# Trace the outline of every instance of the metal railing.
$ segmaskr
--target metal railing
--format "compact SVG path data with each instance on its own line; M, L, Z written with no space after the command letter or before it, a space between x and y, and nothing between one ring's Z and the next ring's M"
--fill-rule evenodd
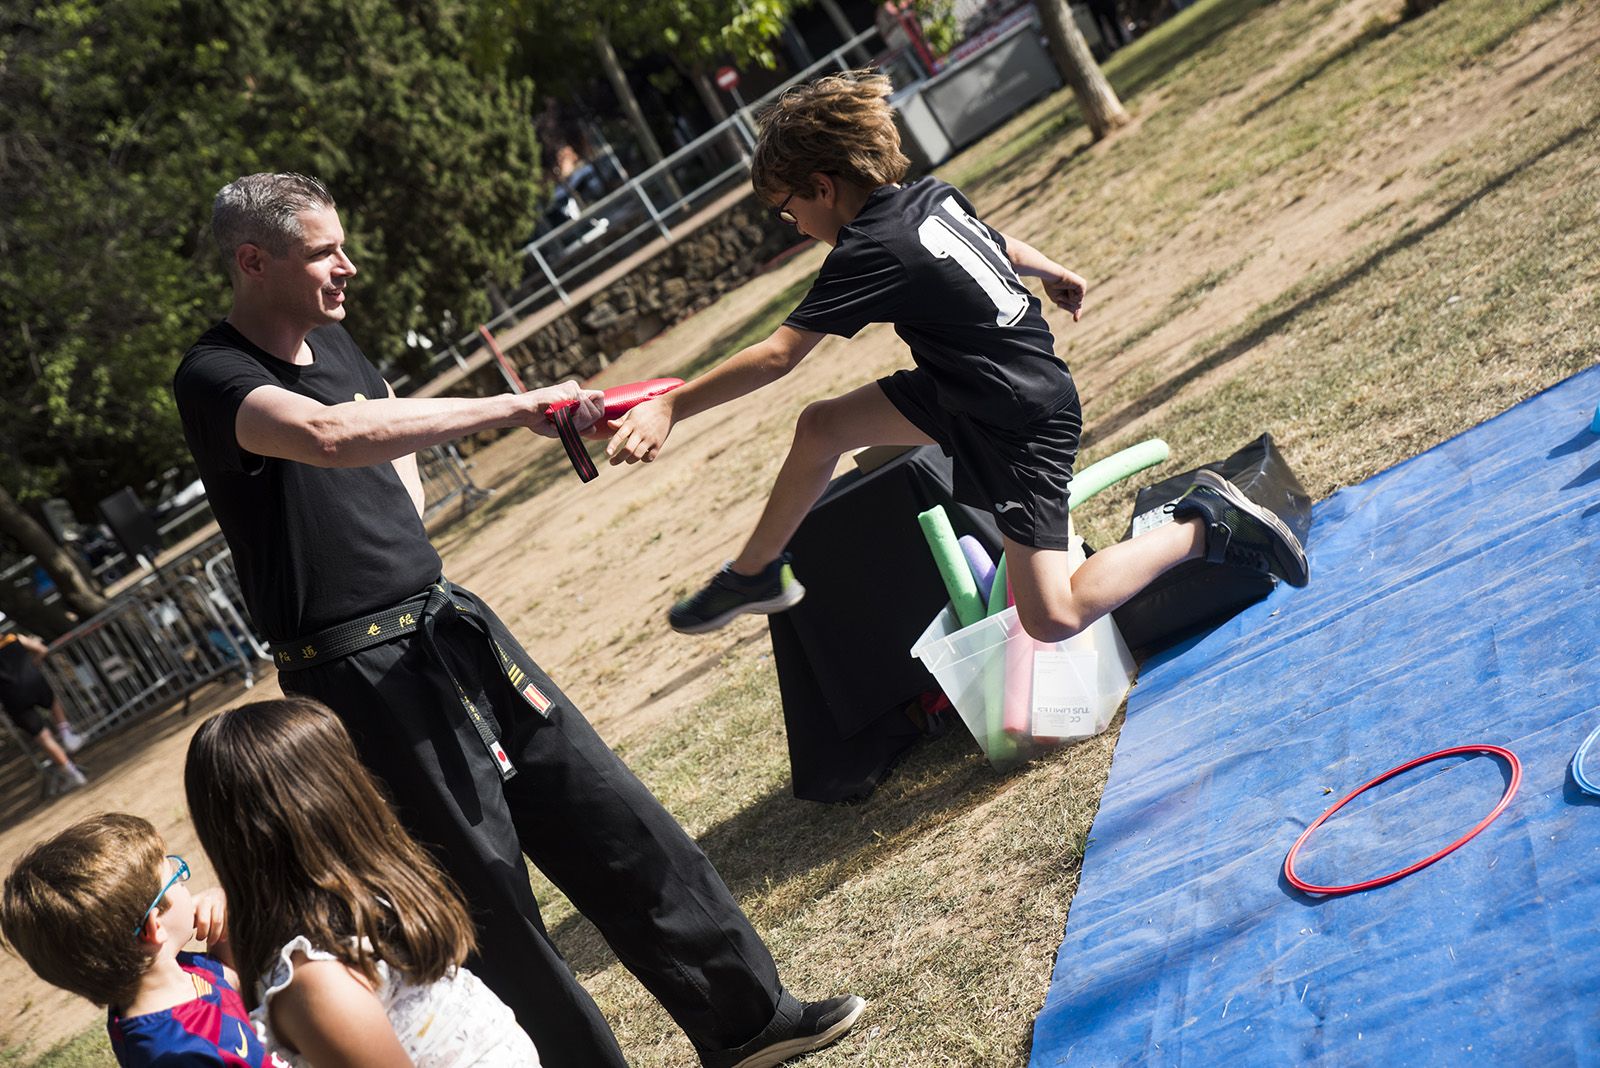
M447 443L418 452L419 471L423 482L425 497L424 521L430 520L454 502L459 500L463 515L491 495L494 490L478 487L471 478L468 465L454 445Z
M452 443L418 451L417 458L426 496L425 519L431 519L450 503L460 500L464 513L492 494L492 490L476 486L469 473L469 466ZM179 515L164 522L158 529L163 541L177 542L215 521L209 503L202 498ZM101 561L92 570L91 577L103 587L108 586L140 566L119 552ZM17 576L29 571L37 564L37 558L28 554L0 572L0 582L17 582ZM244 604L235 589L235 604Z
M909 49L884 50L880 32L874 26L858 34L756 100L743 104L727 119L697 137L522 249L529 262L528 280L508 297L510 303L484 325L493 333L557 303L572 305L573 291L657 238L671 240L678 226L747 180L758 129L754 118L788 88L831 70L854 69L865 51L895 82L898 89L930 75ZM451 366L465 370L484 341L476 330L445 347L415 379L405 374L392 379L397 391L413 392Z
M124 724L169 705L223 675L235 673L248 689L257 680L259 663L271 660L267 646L250 622L230 549L220 532L174 560L167 561L118 596L109 607L51 643L42 668L63 705L69 725L86 739L97 738ZM473 483L467 464L452 444L422 450L417 457L427 499L425 518L431 518L454 503L468 509L491 493ZM43 774L47 767L34 758L30 742L13 729L9 734Z
M43 668L65 709L69 724L86 739L101 736L119 725L174 702L221 675L235 671L248 687L256 680L256 662L265 658L265 648L247 621L229 551L220 534L146 577L103 611L51 643Z

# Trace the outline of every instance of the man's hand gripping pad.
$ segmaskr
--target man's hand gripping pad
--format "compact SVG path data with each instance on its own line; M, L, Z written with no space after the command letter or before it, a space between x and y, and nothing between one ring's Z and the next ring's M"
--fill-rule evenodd
M546 412L546 416L556 428L561 441L574 468L582 481L587 482L597 477L598 471L583 445L582 436L597 440L607 440L615 431L614 422L620 419L636 405L664 394L682 385L684 380L676 378L658 378L611 387L603 391L604 411L602 418L580 432L571 424L577 401L568 401L553 405Z

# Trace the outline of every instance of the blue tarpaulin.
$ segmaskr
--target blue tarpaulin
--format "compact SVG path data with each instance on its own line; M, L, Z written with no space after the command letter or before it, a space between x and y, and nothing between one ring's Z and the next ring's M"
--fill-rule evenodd
M1590 369L1425 453L1317 504L1310 538L1311 586L1279 589L1220 628L1147 664L1135 688L1034 1042L1031 1064L1600 1065L1600 800L1578 791L1568 771L1573 751L1600 719L1600 437L1588 428L1600 394L1600 368ZM1469 743L1505 745L1523 761L1524 783L1507 811L1476 838L1439 862L1389 886L1342 897L1303 896L1282 878L1282 860L1295 839L1328 805L1385 770L1432 751ZM1430 762L1363 795L1315 832L1296 867L1302 879L1325 884L1352 883L1403 867L1454 840L1495 807L1510 777L1500 760L1483 755Z

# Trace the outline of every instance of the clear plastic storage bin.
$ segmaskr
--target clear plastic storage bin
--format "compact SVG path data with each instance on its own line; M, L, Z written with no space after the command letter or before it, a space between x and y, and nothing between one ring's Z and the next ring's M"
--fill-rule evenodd
M1109 614L1066 641L1051 644L1034 640L1020 627L1014 606L962 629L953 608L947 606L930 624L910 651L929 669L995 768L1003 770L1025 760L1042 748L1098 734L1106 728L1130 688L1137 666Z

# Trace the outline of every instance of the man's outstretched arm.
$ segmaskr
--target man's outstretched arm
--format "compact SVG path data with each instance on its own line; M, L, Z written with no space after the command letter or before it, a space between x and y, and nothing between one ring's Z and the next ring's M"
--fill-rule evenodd
M557 433L544 414L553 404L574 399L580 402L575 424L586 427L604 412L601 391L581 389L576 383L568 382L519 394L506 394L483 398L380 398L327 405L280 387L265 385L252 390L240 405L234 424L238 445L247 452L323 467L362 467L390 461L481 430L522 427L550 437Z

